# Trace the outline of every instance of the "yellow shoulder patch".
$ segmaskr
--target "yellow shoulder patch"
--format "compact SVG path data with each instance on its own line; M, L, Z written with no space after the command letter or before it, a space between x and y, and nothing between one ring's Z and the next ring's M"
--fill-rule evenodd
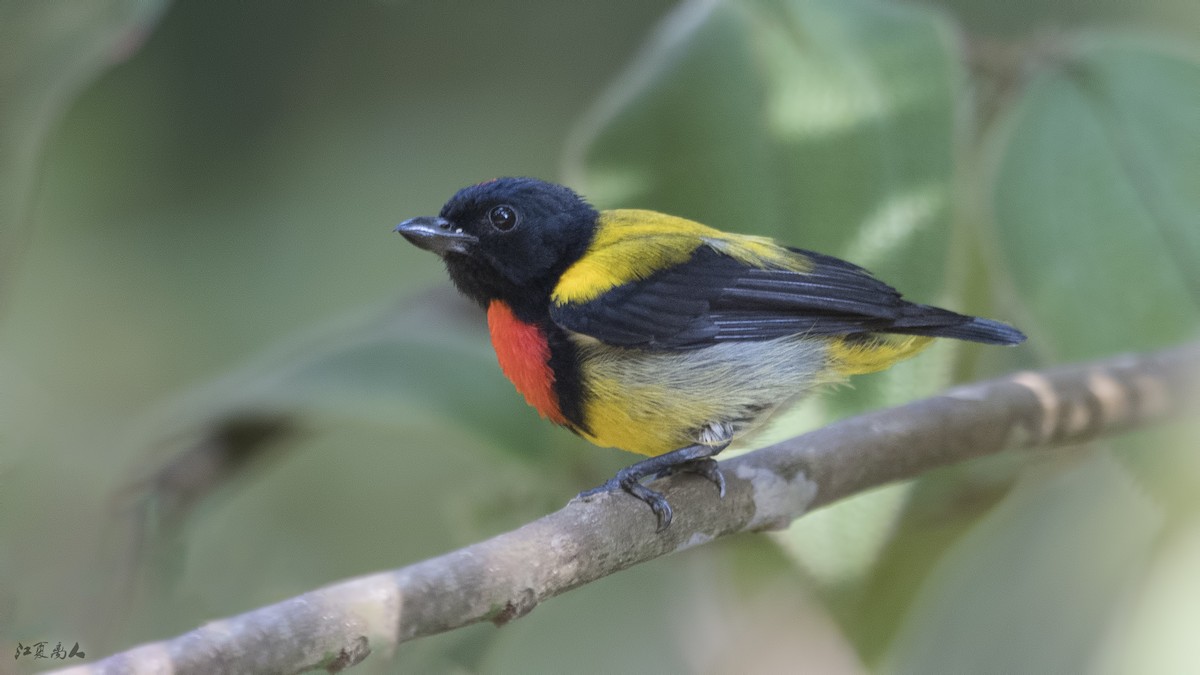
M601 212L595 236L587 252L563 274L552 294L552 300L558 304L586 302L617 286L647 277L655 272L687 261L706 235L721 233L695 222L647 210L622 209Z
M798 272L808 272L813 268L807 258L776 245L770 238L725 233L693 221L648 210L620 209L601 212L595 237L586 253L562 275L552 294L552 301L558 304L587 302L620 285L645 278L661 270L687 262L698 247L706 245L749 266L786 269Z

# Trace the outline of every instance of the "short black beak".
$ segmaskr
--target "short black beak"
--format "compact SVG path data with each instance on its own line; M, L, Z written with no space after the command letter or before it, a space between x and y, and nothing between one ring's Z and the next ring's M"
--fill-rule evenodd
M460 228L454 227L451 222L443 218L426 216L409 219L396 226L393 231L400 233L410 242L420 248L442 255L450 252L467 254L474 244L478 243L478 238L465 232Z

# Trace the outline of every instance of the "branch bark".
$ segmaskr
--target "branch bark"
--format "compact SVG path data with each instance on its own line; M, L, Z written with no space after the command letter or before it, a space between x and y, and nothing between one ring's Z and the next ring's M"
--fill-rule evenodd
M216 621L169 640L142 645L91 664L58 671L73 674L256 672L294 673L317 669L335 672L358 663L375 650L391 651L399 643L486 620L501 624L524 615L542 601L627 567L737 532L782 528L812 509L880 485L917 476L926 470L1012 448L1048 448L1072 444L1157 422L1190 407L1200 398L1200 347L1199 343L1151 354L1126 356L1039 372L1026 372L952 389L936 397L852 418L721 463L727 479L727 496L719 501L709 481L685 474L658 483L675 508L676 518L667 532L655 533L656 521L641 503L622 494L602 494L587 502L573 501L561 510L508 533L408 567L348 580L228 619Z

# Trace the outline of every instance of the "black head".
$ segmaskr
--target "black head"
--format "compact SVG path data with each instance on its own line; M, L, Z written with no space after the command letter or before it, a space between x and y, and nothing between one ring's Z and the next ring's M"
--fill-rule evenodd
M461 189L443 207L438 217L413 218L394 228L416 246L435 252L443 258L452 279L462 292L484 305L493 299L503 299L517 310L539 307L544 311L551 290L561 274L585 252L594 234L598 213L576 193L565 187L530 178L502 178Z

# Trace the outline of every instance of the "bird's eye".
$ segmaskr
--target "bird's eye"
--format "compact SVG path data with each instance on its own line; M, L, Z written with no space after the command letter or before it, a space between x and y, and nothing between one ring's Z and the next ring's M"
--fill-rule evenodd
M515 209L506 205L500 205L492 208L488 213L488 217L491 224L498 229L503 231L507 231L515 227L518 221L518 215Z

